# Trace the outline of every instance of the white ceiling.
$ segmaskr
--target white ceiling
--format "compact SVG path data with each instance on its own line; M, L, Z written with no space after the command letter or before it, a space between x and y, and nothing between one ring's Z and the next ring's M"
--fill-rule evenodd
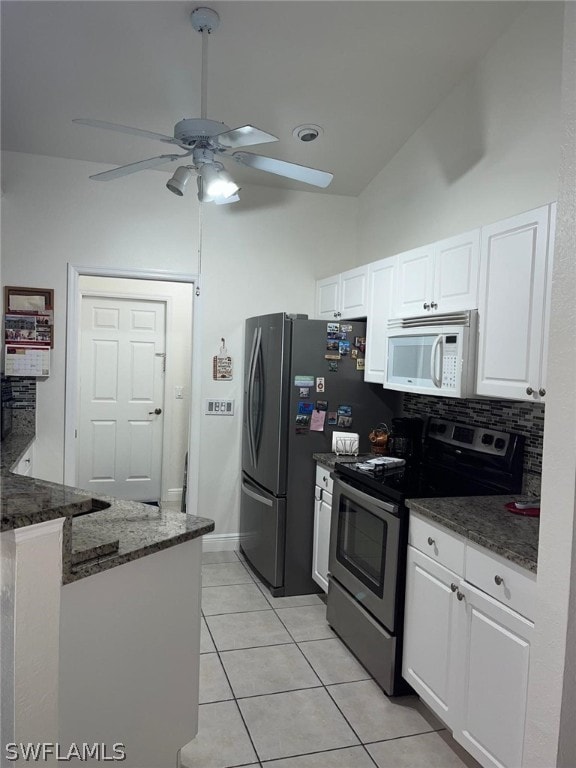
M328 0L323 2L242 1L206 2L220 14L221 24L208 41L208 117L234 127L249 123L278 136L281 141L249 150L334 172L335 178L327 192L357 196L455 85L459 82L526 6L515 2L405 2ZM174 123L184 117L200 117L201 35L192 29L188 16L201 2L117 0L107 2L3 0L2 5L2 149L119 165L166 153L167 144L71 123L75 117L100 119L172 135ZM229 168L243 185L254 183L300 189L314 188L230 163ZM307 145L292 138L293 127L308 122L323 126L323 137ZM109 183L132 183L129 177Z

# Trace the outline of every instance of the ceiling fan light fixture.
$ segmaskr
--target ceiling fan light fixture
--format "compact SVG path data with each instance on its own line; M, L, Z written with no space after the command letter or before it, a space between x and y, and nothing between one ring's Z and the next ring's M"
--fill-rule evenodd
M202 179L205 196L212 199L221 197L226 198L230 197L238 192L239 188L230 175L221 165L214 163L206 163L201 165L198 172Z
M236 191L227 196L219 195L214 195L208 194L202 175L199 173L197 177L198 196L198 200L202 203L214 202L217 205L222 205L236 202L240 200L238 193L239 189L235 184Z
M192 174L192 169L187 166L179 166L167 183L166 186L170 191L179 196L183 196L187 184Z

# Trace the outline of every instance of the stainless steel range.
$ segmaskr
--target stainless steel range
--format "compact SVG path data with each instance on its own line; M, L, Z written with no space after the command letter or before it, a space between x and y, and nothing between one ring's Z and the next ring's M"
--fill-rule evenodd
M431 418L426 427L421 458L409 461L402 467L389 469L380 464L369 470L361 464L336 464L332 510L327 611L328 622L389 695L403 694L410 688L401 677L401 661L406 558L408 534L408 511L404 500L411 498L512 494L521 492L524 438L518 435Z

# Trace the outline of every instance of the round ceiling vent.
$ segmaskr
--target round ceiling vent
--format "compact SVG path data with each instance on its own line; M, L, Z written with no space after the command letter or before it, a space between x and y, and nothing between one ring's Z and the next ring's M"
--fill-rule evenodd
M299 140L306 143L311 142L319 138L323 134L323 130L320 126L310 124L298 126L292 131L293 136Z

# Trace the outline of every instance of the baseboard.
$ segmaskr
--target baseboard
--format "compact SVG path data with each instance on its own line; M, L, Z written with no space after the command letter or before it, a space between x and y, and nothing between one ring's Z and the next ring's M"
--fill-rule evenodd
M240 534L207 534L203 536L203 551L207 552L228 551L237 551L239 548L240 538Z

